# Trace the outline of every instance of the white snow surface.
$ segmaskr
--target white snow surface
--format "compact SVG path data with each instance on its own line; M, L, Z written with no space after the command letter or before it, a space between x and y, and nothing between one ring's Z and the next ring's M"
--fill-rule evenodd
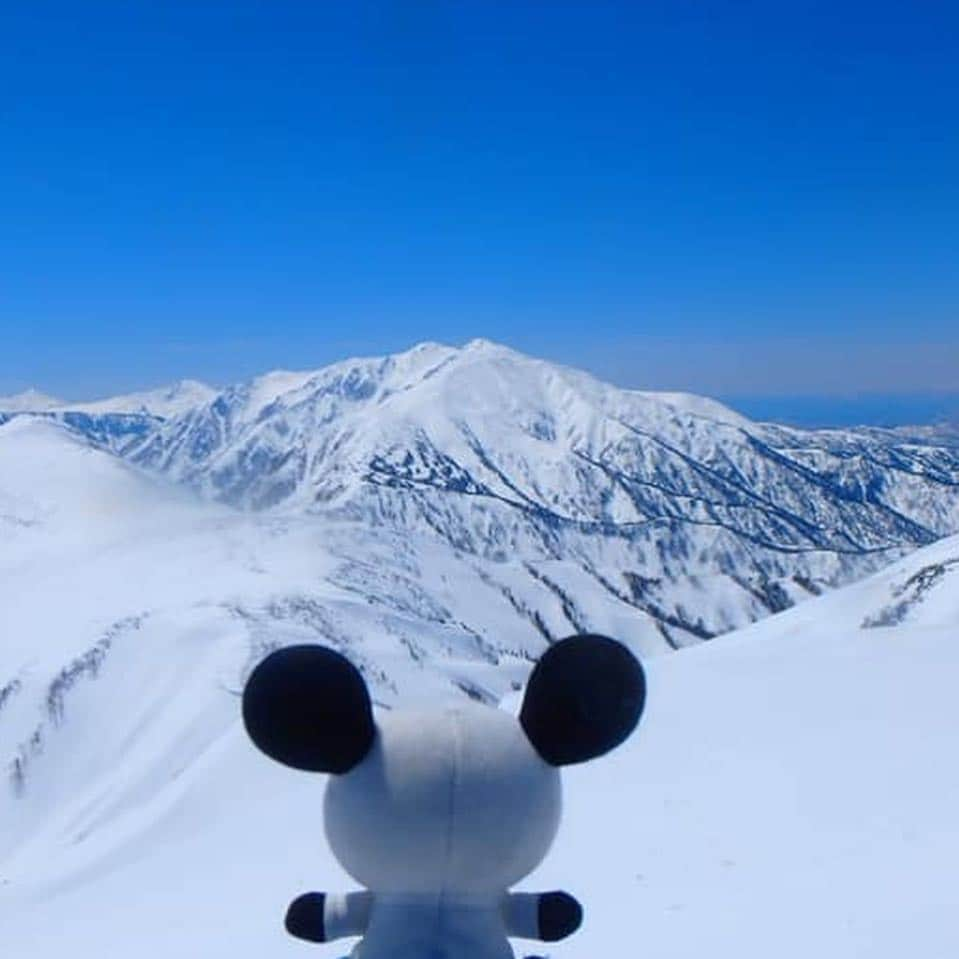
M434 545L472 567L545 636L585 625L595 604L654 623L663 648L686 646L739 627L833 586L851 582L938 538L959 530L959 444L944 434L921 430L799 430L751 422L713 400L693 395L620 390L575 370L538 360L484 339L457 348L429 342L394 356L352 359L310 372L275 371L218 392L187 380L166 390L42 413L100 449L163 479L197 491L206 499L264 515L317 517L354 524L358 538L398 539L432 551ZM366 566L361 561L340 567L340 584L365 594L376 577L393 603L382 569ZM434 581L423 572L416 585L433 599Z
M80 412L90 414L141 414L164 418L179 415L194 407L210 401L218 392L212 387L199 381L186 379L154 389L88 402L69 403L60 401L47 408L63 412Z
M165 418L127 413L59 414L64 424L124 460L218 502L267 515L308 515L353 523L376 535L434 544L504 572L517 601L549 589L569 623L582 624L581 597L604 592L606 606L638 610L656 625L662 646L681 647L739 627L821 590L857 579L939 537L959 530L959 445L927 432L871 430L804 431L751 422L714 401L693 395L620 390L581 372L529 357L482 339L458 348L428 342L398 355L347 360L316 371L267 373ZM368 575L352 587L367 590ZM342 574L354 579L355 565Z
M565 817L555 848L523 888L569 888L586 906L586 923L573 939L546 948L530 943L524 951L559 957L634 952L688 959L708 955L741 959L843 957L948 959L959 949L953 881L959 846L955 807L959 770L953 760L959 720L956 698L959 537L921 551L880 576L810 602L710 644L646 660L650 693L640 732L612 756L565 771ZM255 751L242 734L236 695L247 651L212 617L189 624L158 618L129 637L73 695L25 796L0 804L6 852L0 857L0 918L6 954L43 959L56 956L233 957L343 955L343 942L311 948L286 937L281 924L287 901L304 890L350 888L324 843L319 817L323 778L281 768ZM918 574L943 569L926 596L894 626L860 627ZM426 682L405 688L403 702L434 698Z
M319 813L323 779L271 764L246 741L238 719L239 693L250 668L274 645L319 641L345 651L364 672L380 709L464 696L517 703L517 689L549 639L587 629L619 637L646 660L651 690L637 737L610 757L567 771L566 814L557 845L525 888L567 888L585 903L587 924L568 943L518 945L517 952L560 957L633 952L675 957L942 957L959 955L952 880L959 844L955 807L959 656L959 536L941 538L870 577L703 644L665 656L664 623L627 588L623 570L647 574L640 588L670 615L730 630L770 612L751 592L774 576L791 601L810 594L791 577L796 568L823 582L845 562L829 537L865 537L894 557L910 547L910 522L940 536L956 524L955 465L949 450L882 433L810 433L738 424L704 400L637 396L481 341L459 350L430 343L396 357L304 373L271 373L155 425L153 412L114 427L108 415L72 422L54 415L21 415L0 424L0 936L5 955L35 959L129 953L140 957L343 956L344 944L310 948L281 930L286 904L301 891L350 887L324 845ZM755 569L770 556L742 533L794 534L815 518L826 545ZM310 468L261 512L223 489L266 490L285 469L265 454L302 456ZM674 519L649 521L650 539L624 540L641 485L656 482L656 503ZM630 475L606 487L571 464L573 449ZM558 505L558 521L496 497ZM722 503L739 476L759 494ZM887 498L880 505L854 492L868 486Z

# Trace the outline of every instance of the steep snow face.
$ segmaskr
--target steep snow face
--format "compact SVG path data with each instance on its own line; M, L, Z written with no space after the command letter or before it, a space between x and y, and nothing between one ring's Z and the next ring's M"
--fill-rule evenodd
M483 340L459 349L429 343L396 357L347 361L314 373L272 374L223 392L216 399L131 438L117 448L131 461L201 491L206 497L253 510L310 512L441 539L458 551L497 561L573 562L596 588L656 619L668 644L678 646L730 630L824 588L864 575L914 548L959 528L959 449L920 432L843 430L811 432L752 423L715 402L693 396L618 390L578 372L533 359Z
M711 644L646 661L650 693L640 730L624 747L602 760L565 770L564 817L554 849L524 889L567 889L583 900L587 920L575 938L549 946L550 956L615 955L626 947L682 959L733 955L746 959L860 956L876 959L954 956L959 948L952 880L959 849L954 813L959 771L951 759L959 729L955 678L959 663L959 599L950 562L959 554L959 537L927 548L870 580L817 599ZM208 605L186 622L174 611L116 625L99 665L56 686L48 732L20 796L0 794L0 923L7 952L36 959L115 952L153 959L175 955L235 958L303 955L305 947L284 934L281 918L290 899L308 889L339 890L352 887L323 842L319 812L325 778L285 769L258 754L242 733L237 695L253 652L242 616L230 623ZM416 670L384 655L386 646L356 641L348 649L382 693L388 680L399 680L398 706L434 700L443 656L432 650ZM895 624L874 628L860 626L901 589L942 566L946 571ZM303 624L269 622L260 641L289 641ZM11 695L0 717L0 737L8 728L27 689ZM350 951L342 941L313 949L331 959ZM542 948L518 943L519 956Z
M852 632L858 630L877 630L880 636L891 635L883 630L901 626L919 630L955 630L959 625L959 536L954 535L917 550L871 577L787 611L765 623L738 633L744 638L754 634L769 638L816 634L826 636L839 632Z
M0 425L18 416L28 415L64 425L77 434L112 452L121 453L128 447L136 444L159 428L165 420L209 401L217 392L210 387L197 381L185 380L159 389L87 403L68 403L43 396L35 391L30 391L12 399L8 406L0 399Z

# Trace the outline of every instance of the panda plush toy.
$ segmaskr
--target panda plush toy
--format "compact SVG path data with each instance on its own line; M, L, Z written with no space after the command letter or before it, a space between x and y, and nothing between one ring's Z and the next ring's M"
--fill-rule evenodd
M551 644L532 671L518 718L502 710L470 701L444 708L386 711L374 717L369 692L361 674L342 654L318 645L298 645L272 652L252 673L243 692L243 719L253 743L274 760L302 770L329 774L323 811L326 837L338 861L365 890L341 895L311 891L293 900L285 920L291 935L314 942L360 936L353 959L514 959L508 936L556 942L579 928L583 909L568 892L520 893L508 891L543 860L558 829L561 807L560 767L600 756L621 743L637 725L645 700L645 678L639 661L618 641L595 635L579 635Z

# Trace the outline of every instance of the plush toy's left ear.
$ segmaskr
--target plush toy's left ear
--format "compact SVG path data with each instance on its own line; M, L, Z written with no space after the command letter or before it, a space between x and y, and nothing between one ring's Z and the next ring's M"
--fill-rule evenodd
M297 645L280 649L272 653L255 668L243 691L242 711L245 727L253 742L271 758L298 769L341 774L350 770L366 756L374 740L375 730L369 693L362 675L347 659L335 651L319 645Z
M637 725L645 702L645 676L640 663L623 644L602 636L585 634L570 637L550 646L534 668L528 683L520 716L520 722L528 738L542 758L551 765L558 766L582 762L604 754L622 743Z

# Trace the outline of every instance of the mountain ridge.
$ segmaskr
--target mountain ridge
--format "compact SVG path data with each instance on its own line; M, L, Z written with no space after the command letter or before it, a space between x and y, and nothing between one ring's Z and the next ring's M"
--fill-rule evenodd
M886 823L890 785L903 822L938 796L928 847L950 819L951 766L935 754L953 740L948 662L954 660L959 535L942 536L955 517L955 450L904 433L808 432L710 419L702 405L627 394L540 362L479 346L459 365L460 352L432 345L419 354L320 371L269 374L172 417L110 412L19 414L0 424L0 763L0 879L7 942L63 951L62 917L76 943L142 941L142 923L158 906L175 917L226 887L237 902L250 883L220 869L240 849L266 864L271 886L336 879L334 866L298 841L295 863L249 829L266 814L292 824L315 814L317 781L264 763L242 735L236 698L252 666L278 644L321 643L347 653L365 676L378 709L471 698L492 705L520 689L531 665L554 640L579 631L615 636L648 661L649 718L621 765L586 770L599 791L569 793L583 823L605 796L619 812L654 824L647 839L634 838L610 892L632 902L638 860L651 869L661 942L684 936L688 956L703 951L690 922L669 922L688 862L727 835L729 848L699 867L695 908L732 943L743 940L742 922L727 921L731 907L748 916L785 858L802 864L801 897L819 903L823 861L844 876L866 876L888 910L901 901L900 880L882 885L884 871L850 865L845 845L823 842L839 816L844 831L863 827L863 811L880 791L885 800L863 843L915 871L915 902L927 901L955 858L946 850L931 880L896 823ZM282 953L280 913L250 899L249 928L234 915L227 953L254 939ZM280 456L302 455L309 469L271 506L251 508L284 470L261 458L272 442ZM205 911L190 934L171 921L162 949L203 941L214 955L222 944ZM766 906L780 909L755 953L778 940L787 910L776 887ZM863 943L840 914L829 928L856 949ZM183 884L182 855L202 864ZM595 829L575 834L595 852ZM129 930L117 928L120 913L138 917ZM335 495L316 500L317 481ZM951 911L935 934L947 938Z
M583 372L530 357L484 339L459 347L427 342L397 355L344 360L315 371L274 371L203 397L170 416L111 411L109 400L88 411L42 413L124 461L226 506L266 514L310 514L361 528L441 541L460 556L513 564L543 589L542 564L570 563L613 602L652 616L670 647L706 639L874 570L915 548L959 528L959 450L920 430L804 430L752 422L706 397L616 389Z

